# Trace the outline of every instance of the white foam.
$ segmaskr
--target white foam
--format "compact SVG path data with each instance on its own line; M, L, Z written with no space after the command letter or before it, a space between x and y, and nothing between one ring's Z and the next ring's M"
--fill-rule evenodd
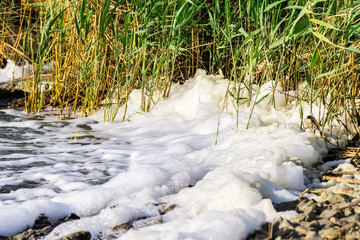
M119 117L112 123L102 123L103 111L85 119L77 119L64 122L48 117L40 121L30 121L23 125L37 131L28 133L27 149L34 152L16 156L22 159L11 159L0 166L7 168L1 176L0 187L13 182L17 184L32 181L39 185L31 189L21 189L0 195L1 204L0 235L10 236L32 225L39 214L43 213L54 221L73 212L79 215L81 219L59 225L46 239L54 239L79 230L89 231L95 236L114 234L123 239L239 239L244 238L266 221L276 221L279 216L287 217L296 216L294 212L277 213L271 204L294 200L305 189L303 167L309 167L320 159L325 145L312 135L299 130L298 111L287 105L280 93L275 91L276 108L269 105L272 82L268 83L260 93L265 99L254 108L248 130L246 130L251 108L244 106L234 110L231 97L225 98L229 82L221 76L206 75L204 71L200 71L183 85L174 85L168 99L159 100L150 113L143 113L139 108L139 93L135 91L130 96L125 122L120 122L125 107L120 108ZM131 230L124 234L120 231L112 231L114 226L133 221L138 225L137 230ZM177 206L165 215L160 215L157 203ZM21 126L23 115L18 114L19 122L1 122L6 127ZM10 168L17 164L24 167L17 172ZM36 158L42 159L39 166L30 166L37 163ZM80 128L85 124L92 129ZM14 150L22 148L12 144ZM160 219L165 223L155 224ZM141 222L138 218L148 218Z
M7 59L7 64L4 69L0 69L0 83L3 82L9 82L15 79L19 79L26 76L30 74L32 70L32 66L30 64L26 63L22 66L18 66L15 62L9 59Z
M10 59L6 59L7 63L5 67L6 68L0 69L0 83L4 83L11 82L14 80L18 80L22 78L30 76L33 72L33 66L26 61L25 62L25 63L21 65L17 64L12 60ZM54 61L46 63L45 63L43 67L43 73L47 73L53 71L56 67L56 65Z

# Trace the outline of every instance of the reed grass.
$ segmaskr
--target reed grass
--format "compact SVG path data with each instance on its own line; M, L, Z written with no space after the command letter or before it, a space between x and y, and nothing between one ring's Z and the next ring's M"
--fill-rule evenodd
M360 2L351 0L313 0L245 1L223 0L208 1L188 0L139 0L135 1L115 0L40 0L32 1L9 0L1 2L0 23L0 53L8 57L16 56L23 61L28 61L35 66L33 76L27 83L26 111L37 111L49 106L75 110L79 109L86 115L101 107L107 109L105 119L114 119L121 104L127 104L128 96L133 89L142 89L142 109L148 112L156 101L154 92L160 90L165 97L170 93L172 82L182 82L191 77L199 67L215 74L221 70L227 78L236 83L234 89L229 89L228 97L233 97L237 106L245 102L250 105L260 101L253 89L254 84L260 85L271 80L281 84L284 91L296 90L300 105L305 101L312 103L320 102L327 111L316 117L323 128L345 116L348 121L343 123L351 133L359 133L360 11ZM56 66L50 81L50 88L45 87L41 70L45 63L54 61ZM240 86L245 87L249 93L246 99L239 98ZM307 89L300 91L298 85L307 82Z

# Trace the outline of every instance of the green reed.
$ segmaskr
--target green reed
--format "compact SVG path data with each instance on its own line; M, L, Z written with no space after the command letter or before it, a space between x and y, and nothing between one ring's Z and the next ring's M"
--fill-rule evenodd
M221 70L234 83L227 96L234 99L235 106L246 103L252 108L259 100L253 86L272 80L282 85L283 91L295 90L300 106L304 101L323 105L327 111L316 117L324 128L345 115L349 121L343 124L352 132L358 132L359 115L358 110L359 89L360 21L360 2L348 0L313 0L245 1L223 0L208 1L188 0L139 0L135 1L115 0L106 0L24 1L20 5L13 3L0 16L2 20L2 36L8 36L15 17L22 27L20 39L6 42L2 40L0 49L2 53L16 51L33 64L37 70L27 84L28 93L26 107L27 111L37 111L46 106L69 108L73 111L79 109L86 115L101 107L105 107L105 119L114 119L121 105L126 104L132 89L142 89L142 110L149 111L158 100L155 92L160 91L163 97L168 96L173 82L182 82L191 77L198 68L204 68L210 73L217 73ZM42 66L48 61L56 61L56 67L51 78L51 88L44 88L44 77L41 73ZM241 88L245 88L249 93L246 99L239 95ZM298 85L307 82L307 89L301 93ZM11 13L12 18L1 17Z

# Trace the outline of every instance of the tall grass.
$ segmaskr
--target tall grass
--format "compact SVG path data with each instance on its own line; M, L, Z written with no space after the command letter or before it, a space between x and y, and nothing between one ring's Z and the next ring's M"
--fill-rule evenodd
M284 91L296 89L299 102L320 102L326 109L323 114L316 116L323 128L335 121L340 121L340 116L346 116L350 125L346 125L350 132L359 132L359 118L360 2L350 0L313 0L245 1L223 0L208 1L188 0L139 0L135 1L115 0L68 0L62 1L38 0L32 2L7 0L12 3L6 7L1 4L1 36L10 36L9 29L13 29L15 18L20 29L14 44L1 40L0 48L1 54L16 52L22 53L22 58L30 61L37 69L27 84L29 92L25 106L28 111L37 111L47 106L76 109L80 109L84 115L90 114L96 109L105 105L107 119L113 119L120 105L127 103L129 93L136 88L142 89L142 109L148 112L157 100L153 92L159 89L166 98L173 82L182 82L192 76L198 68L204 68L210 73L216 73L221 70L230 80L247 89L249 98L240 98L240 87L230 88L228 97L233 97L237 106L243 103L252 104L258 101L253 86L272 80L282 85ZM51 61L56 62L56 69L51 79L51 88L44 87L41 71L44 64ZM298 85L307 82L307 90L299 92Z

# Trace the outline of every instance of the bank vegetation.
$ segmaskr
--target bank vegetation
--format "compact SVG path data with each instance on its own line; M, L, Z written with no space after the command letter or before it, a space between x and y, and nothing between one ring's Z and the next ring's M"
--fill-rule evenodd
M239 97L240 87L229 89L228 97L234 98L235 104L251 103L256 94L252 88L254 84L260 85L270 80L280 83L284 92L294 89L299 105L303 102L318 103L325 107L326 113L321 116L315 116L323 128L345 117L347 123L346 127L353 133L359 133L360 15L360 2L352 0L281 0L277 1L191 0L35 0L5 0L0 2L0 52L3 63L9 58L21 63L28 62L34 66L33 74L24 79L26 94L25 109L30 112L37 111L49 106L65 109L79 110L86 115L101 107L107 109L105 119L113 119L121 105L126 103L132 89L142 89L142 109L147 112L154 101L153 92L160 90L164 98L168 95L174 82L183 82L192 76L198 68L206 69L208 73L216 74L221 72L237 86L245 87L249 93L246 99ZM53 71L45 75L42 71L44 64L53 64ZM307 87L299 89L305 82Z

